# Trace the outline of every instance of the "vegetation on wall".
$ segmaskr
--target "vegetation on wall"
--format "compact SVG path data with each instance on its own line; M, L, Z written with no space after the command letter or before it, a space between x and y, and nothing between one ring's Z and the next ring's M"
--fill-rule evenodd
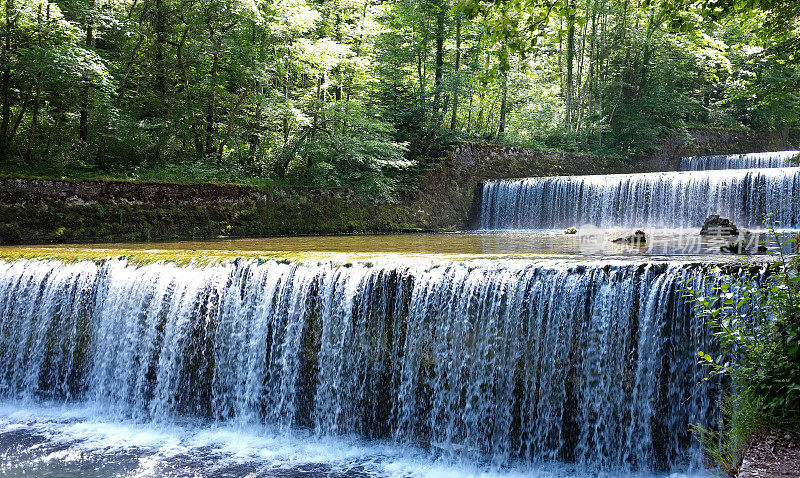
M789 0L751 2L670 0L665 2L592 0L332 0L6 0L0 6L0 170L19 174L235 181L358 187L362 192L382 194L407 183L456 139L473 139L555 149L592 151L621 157L653 150L665 134L688 125L752 128L798 125L798 7Z

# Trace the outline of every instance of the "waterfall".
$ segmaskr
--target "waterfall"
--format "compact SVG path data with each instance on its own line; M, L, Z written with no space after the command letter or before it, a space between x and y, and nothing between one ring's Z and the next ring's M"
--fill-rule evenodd
M721 155L687 157L681 158L679 170L683 171L694 171L736 169L769 168L782 168L792 166L790 161L800 155L800 151L781 151L777 152L749 153L745 154Z
M617 175L542 177L513 180L495 180L484 182L480 207L481 228L486 229L543 229L560 228L590 224L601 227L614 227L699 228L710 213L728 217L740 226L758 228L768 213L778 227L800 228L800 168L765 169L650 173Z
M67 263L51 260L0 261L0 397L17 400L55 399L93 403L119 419L167 423L189 416L212 422L265 423L281 428L306 428L322 435L351 434L422 446L435 455L454 456L492 464L566 462L593 470L688 470L692 464L688 423L715 424L717 389L705 381L695 359L697 350L713 348L709 330L686 302L680 289L688 278L699 284L712 267L682 262L604 262L588 264L527 259L444 261L394 259L390 262L316 263L240 260L204 265L134 264L122 259Z

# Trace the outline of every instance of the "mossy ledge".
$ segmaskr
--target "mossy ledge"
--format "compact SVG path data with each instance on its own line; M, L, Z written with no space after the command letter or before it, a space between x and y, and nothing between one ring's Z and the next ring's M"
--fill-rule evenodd
M50 246L0 246L0 262L11 262L19 260L39 260L69 263L84 261L100 262L110 260L123 260L132 265L139 266L157 263L169 263L181 266L201 266L233 261L274 261L286 263L315 264L329 263L336 266L348 266L357 263L370 267L390 264L425 265L429 267L447 266L455 262L496 260L570 263L579 269L587 264L602 263L606 265L638 263L641 267L659 264L663 267L676 260L664 256L612 257L511 253L435 253L357 252L335 252L259 251L216 249L172 249L153 247L113 247L54 245ZM755 259L744 256L728 256L722 257L698 256L677 261L689 268L714 268L723 273L730 273L745 268L755 273L774 260L770 258Z
M420 229L423 225L416 221L410 208L404 205L365 201L356 197L349 191L306 188L270 188L235 185L144 183L104 180L85 180L81 181L38 179L0 178L0 244L154 241L181 239L203 239L224 236L233 237L411 231Z

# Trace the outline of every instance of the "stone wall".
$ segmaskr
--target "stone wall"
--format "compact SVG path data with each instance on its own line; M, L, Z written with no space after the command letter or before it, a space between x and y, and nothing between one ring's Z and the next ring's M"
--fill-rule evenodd
M394 202L364 201L348 190L205 184L186 184L100 180L65 180L0 178L0 243L86 242L133 241L312 234L375 233L430 230L455 230L474 227L482 180L538 176L623 173L675 170L680 157L694 154L753 152L797 147L800 133L788 130L755 132L706 129L690 129L685 133L669 137L654 156L632 160L472 143L461 143L422 177L417 190L401 192Z
M349 191L311 188L280 188L233 185L189 184L95 180L80 181L8 178L0 178L0 243L93 242L136 241L213 238L222 236L233 237L411 231L424 227L414 210L401 204L363 201Z
M481 183L485 180L540 176L626 173L636 171L635 164L619 159L570 153L538 151L523 148L471 143L461 143L421 180L418 192L414 195L413 204L425 219L427 228L441 230L472 228L476 226L477 207L480 200Z

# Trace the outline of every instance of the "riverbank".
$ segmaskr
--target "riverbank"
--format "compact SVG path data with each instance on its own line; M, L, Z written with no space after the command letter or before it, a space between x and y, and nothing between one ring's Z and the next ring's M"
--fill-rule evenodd
M776 431L769 433L765 433L756 437L746 453L738 474L738 478L796 478L800 472L800 441L797 436L786 432Z
M695 129L667 139L660 151L651 157L629 160L572 153L538 151L523 148L471 143L459 144L422 177L415 189L402 191L390 200L358 197L350 190L301 187L224 184L190 184L99 179L82 180L12 177L0 177L0 244L157 241L225 237L253 237L293 235L350 234L460 230L475 227L477 190L483 180L519 177L626 173L676 170L680 156L712 153L743 152L787 148L795 138L780 131L734 132L723 130Z

